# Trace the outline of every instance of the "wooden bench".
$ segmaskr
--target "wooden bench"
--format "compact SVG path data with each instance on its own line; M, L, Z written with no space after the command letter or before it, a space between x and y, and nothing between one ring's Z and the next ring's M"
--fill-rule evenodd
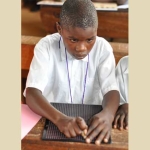
M21 74L22 80L22 91L23 91L25 87L26 79L29 69L30 65L33 55L33 51L36 44L41 38L41 37L26 36L22 36L21 39L21 70L22 76ZM110 42L111 46L112 46L116 62L117 64L121 57L122 58L124 56L128 55L128 44L126 43L118 43ZM23 95L22 96L22 103L26 103L25 102Z

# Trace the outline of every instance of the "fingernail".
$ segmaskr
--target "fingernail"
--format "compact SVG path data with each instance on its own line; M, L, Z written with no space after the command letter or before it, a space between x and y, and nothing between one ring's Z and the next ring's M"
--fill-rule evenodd
M88 137L86 140L87 143L90 143L90 139Z
M82 134L81 134L84 139L86 139L86 135L83 130Z
M83 120L79 117L78 120L81 121Z
M104 141L106 144L108 141L108 139L105 138Z
M96 146L97 145L100 145L100 141L95 141Z
M84 132L85 136L87 133L87 129L85 129Z
M126 130L128 130L128 127L126 127Z
M116 125L114 125L115 130L116 129Z

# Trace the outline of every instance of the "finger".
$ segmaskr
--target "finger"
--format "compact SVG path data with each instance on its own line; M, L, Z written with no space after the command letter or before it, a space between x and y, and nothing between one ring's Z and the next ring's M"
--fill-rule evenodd
M107 143L108 143L110 136L110 129L106 134L104 138L104 142Z
M122 130L123 130L124 123L125 115L126 114L124 114L120 116L119 121L119 129Z
M127 130L128 130L128 125L124 128Z
M114 126L112 126L116 129L118 125L118 120L120 117L119 113L118 115L116 115L114 122Z
M92 141L88 138L86 138L86 143L90 143Z
M82 136L85 140L87 136L87 130L86 128L83 132L82 130Z
M103 124L101 125L99 125L94 129L93 130L87 137L86 139L88 140L88 138L91 142L95 137L97 137L102 130L103 130L104 126Z
M89 127L87 131L87 135L91 134L93 131L93 129L94 131L97 126L97 124L92 123Z
M76 137L77 135L75 132L75 131L72 127L69 131L71 137Z
M87 129L88 127L86 123L83 118L79 117L77 117L76 120L76 122L81 130Z
M105 129L106 130L102 130L95 142L96 145L100 145L102 141L106 135L108 131ZM106 142L106 139L105 140Z
M87 133L87 129L86 129L83 131L86 136Z
M88 127L91 123L93 119L94 118L90 118L87 122Z
M91 134L91 132L99 125L96 120L95 122L93 118L92 119L91 117L90 122L87 132L87 135Z
M69 131L67 130L62 133L68 138L72 137L71 136Z
M78 124L75 124L74 127L75 133L78 135L82 134L82 130L79 128Z
M128 130L128 113L125 118L125 129Z

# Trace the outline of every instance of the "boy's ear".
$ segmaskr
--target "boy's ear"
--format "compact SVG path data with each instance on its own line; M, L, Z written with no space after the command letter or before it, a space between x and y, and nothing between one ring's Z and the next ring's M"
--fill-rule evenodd
M59 34L61 35L62 29L59 22L56 22L56 27Z

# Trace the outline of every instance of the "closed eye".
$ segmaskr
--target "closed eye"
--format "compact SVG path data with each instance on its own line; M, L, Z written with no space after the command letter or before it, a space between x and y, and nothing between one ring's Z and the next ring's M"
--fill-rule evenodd
M69 40L73 43L78 42L78 40L76 39L71 39Z
M88 44L89 43L93 41L95 39L87 39Z

